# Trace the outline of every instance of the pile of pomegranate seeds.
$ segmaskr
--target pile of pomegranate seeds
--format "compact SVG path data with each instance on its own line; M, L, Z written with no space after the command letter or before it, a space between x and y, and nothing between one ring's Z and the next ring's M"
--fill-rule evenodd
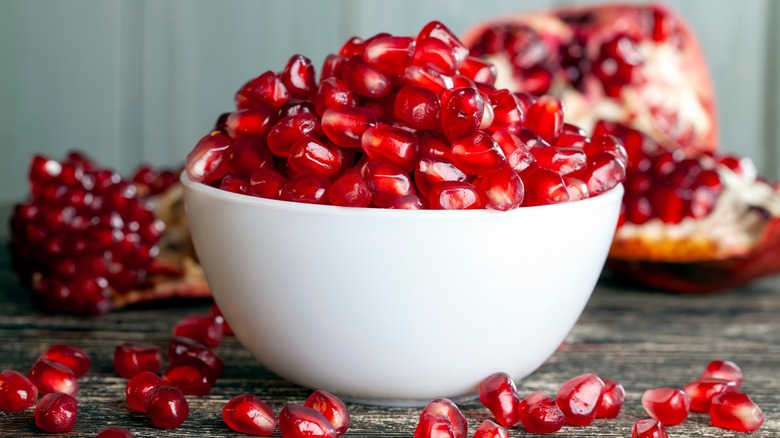
M351 38L338 53L327 56L318 83L311 60L295 54L280 73L268 71L244 84L235 95L236 111L220 117L214 130L202 138L187 157L185 168L190 179L229 191L264 198L340 206L409 209L482 209L507 210L519 207L566 202L595 196L619 184L625 176L626 154L621 144L610 136L587 137L582 130L564 122L564 108L558 99L548 96L537 97L495 88L496 70L491 64L468 56L468 50L448 28L436 21L427 24L415 38L379 34L366 40Z

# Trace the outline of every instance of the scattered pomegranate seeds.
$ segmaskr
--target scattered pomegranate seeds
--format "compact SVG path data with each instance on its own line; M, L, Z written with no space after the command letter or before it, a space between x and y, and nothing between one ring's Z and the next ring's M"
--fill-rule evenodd
M35 423L38 428L49 433L61 433L71 431L75 426L77 418L78 405L76 399L67 394L59 393L51 393L44 396L36 405L34 413Z
M83 376L90 369L91 361L84 351L76 347L60 344L54 344L47 349L39 358L48 359L66 366L73 372L76 378Z
M537 391L531 393L522 400L518 409L523 426L528 432L536 434L547 434L556 432L562 428L566 422L566 417L564 413L558 405L553 397L542 392Z
M596 411L596 418L613 418L617 417L624 402L625 396L625 391L622 385L615 381L607 379L603 379L605 385L600 404Z
M490 410L496 418L498 424L508 427L514 426L520 422L520 413L519 411L520 399L514 382L508 374L504 373L496 373L482 380L479 386L479 396L480 402Z
M593 422L596 417L597 410L601 403L603 391L605 386L603 381L597 376L591 373L587 373L573 378L562 385L557 394L556 399L556 403L565 416L566 424L574 426L585 426Z
M152 372L142 371L134 376L127 382L126 389L126 400L129 408L134 411L145 413L146 409L145 405L146 401L146 397L149 391L154 388L167 385L167 382Z
M145 409L153 424L158 428L171 429L179 427L186 419L189 415L189 407L184 395L179 389L168 386L161 386L150 389L148 392L145 401Z
M710 408L710 418L713 426L730 430L741 432L752 432L758 430L764 422L764 415L760 408L752 401L748 395L737 392L723 392L713 397Z
M57 362L46 359L38 359L26 376L37 388L40 394L43 395L50 393L63 393L72 396L76 395L79 388L77 380L71 369Z
M687 419L690 409L690 400L687 394L680 389L672 388L656 388L646 390L642 397L642 405L649 415L662 423L666 426L676 425L683 422Z
M94 438L133 438L134 436L129 430L123 427L117 426L110 426L101 430Z
M737 385L734 381L712 378L703 378L686 384L683 389L690 399L690 410L696 412L710 412L710 405L712 400L715 395L725 392L737 392Z
M193 315L184 318L177 323L173 330L173 336L180 336L196 340L205 344L212 348L217 347L222 339L224 331L224 318L219 315Z
M11 370L0 373L0 411L9 411L14 412L26 409L35 405L38 395L38 389L29 379L17 371Z
M643 419L638 421L633 425L631 437L634 438L669 438L664 426L662 423L655 419Z
M278 419L278 425L282 438L335 438L337 435L333 426L320 412L312 408L294 405L285 405L280 412Z
M226 425L236 432L253 435L262 436L272 436L277 425L277 421L271 408L264 402L254 395L250 394L242 394L231 399L224 407L222 411L222 418Z
M480 425L475 432L473 438L510 438L509 433L506 428L492 421L493 420L485 419Z
M419 422L414 434L414 438L432 438L442 435L437 435L442 428L447 428L447 424L452 432L452 438L467 438L468 423L465 417L455 403L448 399L444 398L439 398L429 402L424 408L421 414Z
M161 369L163 361L162 354L162 348L153 344L141 343L127 342L116 346L113 361L114 370L118 376L129 379L144 371L155 373Z
M171 363L162 375L164 379L187 395L205 395L209 394L214 384L219 377L215 373L212 367L203 360L196 356L184 355Z
M304 406L312 408L321 413L333 426L336 432L337 436L343 435L348 429L350 422L350 416L346 406L343 401L336 396L324 390L316 390L305 399Z

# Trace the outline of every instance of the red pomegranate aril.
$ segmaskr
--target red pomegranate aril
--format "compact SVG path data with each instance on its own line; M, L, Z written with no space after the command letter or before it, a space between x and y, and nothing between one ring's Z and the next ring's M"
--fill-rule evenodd
M162 356L163 352L162 348L156 345L145 343L137 343L127 342L117 346L114 353L113 362L114 370L118 376L129 379L142 372L147 371L153 373L159 371L162 366L163 360Z
M57 362L46 359L38 359L26 376L37 388L39 393L43 395L51 393L62 393L74 396L78 393L79 386L76 377L70 368Z
M239 110L228 115L225 122L225 130L230 137L234 139L251 138L260 138L265 136L270 130L276 120L277 110L270 105L265 104L258 106Z
M529 107L525 117L524 126L537 134L549 143L553 143L563 132L564 109L560 101L556 98L549 96L542 96Z
M689 383L684 386L683 391L690 397L690 410L694 412L709 412L712 399L715 395L724 392L735 392L738 390L736 382L722 379L710 378L704 378Z
M209 183L209 182L218 181L226 175L229 170L232 145L232 140L228 137L218 131L214 131L200 139L191 152L186 156L185 167L188 177L191 181Z
M427 208L427 204L425 201L415 194L408 194L391 200L387 206L388 209L419 210Z
M714 396L710 408L710 419L713 426L725 429L741 432L753 432L759 429L764 422L764 415L760 408L753 402L749 396L743 393L735 392L723 392Z
M87 373L91 365L91 361L87 354L82 349L68 345L58 344L54 344L44 351L39 358L48 359L66 366L72 370L77 379Z
M524 428L529 432L535 434L549 434L554 433L561 429L566 422L566 417L560 407L556 404L556 400L551 396L543 392L536 391L531 393L522 400L518 406L518 410L521 422Z
M635 422L632 428L632 438L669 438L664 426L662 423L654 419L643 419Z
M315 107L318 114L323 115L326 110L331 109L352 108L357 105L357 98L344 82L335 77L329 77L320 83L317 94L315 98ZM323 125L325 124L323 117Z
M521 172L536 162L536 159L524 142L519 137L515 135L508 129L501 129L493 133L492 137L501 149L507 160L509 167L517 172Z
M741 386L744 376L743 372L737 364L731 361L725 360L712 360L706 367L700 378L700 379L711 378L728 380L735 382L737 391Z
M473 438L510 438L509 433L506 428L492 421L493 420L485 419L476 430Z
M467 438L468 423L465 417L455 403L448 399L444 398L438 398L429 402L424 408L421 414L419 422L414 434L414 438L428 437L433 438L438 437ZM441 435L442 419L451 426L451 435Z
M238 177L248 177L257 170L264 167L269 167L273 165L273 156L263 141L252 139L242 139L234 142L232 149L229 172L231 176Z
M266 103L278 108L286 102L290 98L290 94L278 75L272 71L268 71L249 81L241 87L235 96L235 104L238 109L249 108L261 105Z
M282 199L289 201L313 204L326 204L328 200L327 193L331 184L329 180L325 177L320 175L308 174L310 175L300 175L292 178L282 192Z
M219 187L222 190L242 194L247 194L249 187L249 182L247 179L236 176L230 175L226 175L222 180Z
M505 211L519 207L522 203L525 197L525 190L523 182L518 174L512 169L505 168L490 171L476 179L473 183L486 201L486 207L494 210Z
M480 382L479 389L479 398L481 403L491 411L500 425L509 427L514 426L520 422L520 414L519 409L520 399L514 382L508 374L500 372L491 375Z
M478 189L472 184L467 182L453 181L441 181L433 185L429 192L428 199L430 208L436 210L454 210L477 209L484 208L485 203Z
M155 427L165 429L172 429L177 428L182 425L189 415L189 406L184 395L179 389L169 386L161 386L150 389L147 394L145 402L145 409Z
M396 166L406 173L411 172L415 165L419 155L419 144L416 136L408 131L388 125L382 124L378 124L369 128L363 133L362 140L362 148L371 160L380 160Z
M577 147L565 147L551 146L546 148L536 148L531 151L536 160L537 166L554 171L563 176L585 168L587 163L587 158L584 151Z
M219 317L223 318L223 334L232 336L234 334L231 328L227 322L224 318L220 309L214 301L209 309L209 314L215 317Z
M501 129L505 129L512 134L516 134L520 131L524 117L524 113L519 100L515 94L505 89L501 89L489 94L489 98L494 114L493 122L490 128L495 132Z
M467 57L459 67L458 72L459 73L478 83L493 84L495 83L497 76L497 71L495 65L480 58L476 57Z
M350 207L367 207L371 201L371 192L365 179L358 173L346 173L333 182L328 191L328 198L331 205Z
M320 121L314 114L301 114L293 116L289 116L281 119L276 122L267 135L266 140L269 150L275 155L281 157L288 157L293 145L299 140L307 135L311 135L316 136L320 135Z
M179 320L175 325L173 331L173 336L180 336L189 338L203 343L212 348L217 347L221 341L224 333L224 320L221 316L205 315L192 315Z
M597 195L613 188L626 178L626 166L622 160L609 153L603 152L589 158L587 168L583 169L582 172L578 172L574 175L586 182L591 196Z
M596 418L616 418L618 415L621 409L625 399L625 391L622 385L615 381L608 379L603 379L605 387L602 393L602 398L599 406L596 410Z
M414 179L416 188L421 195L427 198L431 187L436 183L442 181L466 181L469 177L455 165L446 159L434 158L423 158L418 161L417 167L414 171Z
M469 137L453 142L451 152L451 158L453 163L468 175L482 175L494 169L500 169L508 166L507 159L499 145L492 137L481 131L477 131L476 133Z
M369 128L377 124L377 118L374 112L368 109L362 108L331 108L324 112L322 118L322 129L325 135L334 143L339 146L347 148L359 148L363 146L361 140L364 132Z
M347 60L347 57L335 54L329 54L325 59L321 71L321 82L322 82L329 78L333 77L340 78L341 76L341 70L345 61Z
M597 410L601 403L603 392L605 386L603 381L597 376L591 373L588 373L572 378L562 385L557 394L556 399L556 403L564 414L566 418L566 424L577 426L585 426L593 422L596 417Z
M354 56L363 56L365 49L365 42L361 37L354 36L347 40L341 48L338 53L338 55L343 57L350 58Z
M676 425L682 423L687 419L690 409L690 399L686 393L679 389L675 388L653 388L645 391L642 397L642 405L651 417L656 419L666 426Z
M418 66L431 69L446 75L451 75L455 73L458 66L459 61L455 52L447 43L435 38L425 37L427 38L417 39L412 60L412 65Z
M134 438L134 435L127 429L123 427L117 426L109 426L99 431L95 438Z
M330 176L335 174L340 170L342 165L340 152L334 146L328 145L310 136L305 136L299 140L292 146L288 160L290 166L297 174L314 174L324 176Z
M569 197L569 201L575 201L589 198L590 196L589 190L586 183L578 178L568 175L567 175L562 178L567 190Z
M538 167L532 166L520 174L522 180L523 180L526 193L525 200L525 205L530 206L545 205L566 202L570 200L569 192L561 177L558 173Z
M451 141L455 141L470 137L476 133L481 123L484 112L485 103L480 92L472 88L462 88L453 90L446 101L443 101L443 106L441 118L442 128L445 134Z
M360 56L353 56L344 62L341 73L341 79L352 91L362 96L372 98L382 97L390 91L391 85L391 80L385 73L369 64Z
M601 46L599 55L592 69L594 75L602 82L606 94L611 97L618 97L622 91L622 87L634 81L634 69L642 63L642 57L637 46L637 41L626 35L619 35Z
M252 174L249 181L249 194L259 197L273 199L281 199L282 192L289 182L288 179L277 172L269 168L261 168Z
M401 75L411 63L415 48L415 42L411 37L384 35L373 38L365 44L364 59L373 66L385 72L395 75Z
M457 62L456 69L468 57L469 51L457 36L447 27L442 23L438 21L431 21L422 28L417 37L418 44L421 39L428 38L434 38L442 41L448 45L453 51Z
M294 98L290 99L278 109L278 116L281 118L302 114L312 114L316 113L316 109L315 105L312 101L305 99L299 99ZM315 95L309 96L312 100L315 96Z
M690 191L679 190L669 186L658 186L651 191L648 195L649 201L655 216L662 220L665 224L675 224L679 223L686 217L690 207Z
M77 401L70 395L62 393L50 393L41 398L35 408L34 413L35 425L40 429L48 433L59 433L70 432L75 426L77 420L78 406Z
M258 436L272 436L277 425L277 421L272 410L269 405L262 401L257 396L250 394L242 394L233 398L223 407L222 414L222 418L226 425L233 430L240 433Z
M434 92L438 95L447 90L453 89L454 83L452 78L432 69L413 65L406 68L401 79L407 84L419 86Z
M176 336L172 338L169 344L168 351L168 362L173 363L182 357L189 356L194 357L206 363L212 371L212 375L216 378L220 377L224 369L224 363L220 357L206 345L200 342L189 338Z
M22 374L14 370L11 370L0 373L0 411L5 411L16 412L26 409L35 405L38 395L38 389L35 384Z
M432 130L438 128L441 124L441 102L437 94L423 87L412 85L408 85L401 88L395 98L394 109L393 113L395 117L407 123L415 129Z
M292 56L286 65L281 75L282 82L293 97L300 98L305 98L311 95L316 90L315 72L311 60L302 55L297 54Z
M152 389L158 387L170 384L152 372L144 371L137 374L127 382L125 394L127 403L130 410L145 413L146 411L145 405L147 393Z
M285 405L280 412L278 419L278 424L281 436L284 438L334 438L337 436L333 425L318 411L309 407L293 405Z
M312 408L319 412L331 423L335 430L337 436L344 434L348 429L350 422L350 416L346 406L343 401L336 396L324 390L317 390L308 396L304 403L305 407Z
M367 183L372 195L372 203L380 208L388 206L391 201L402 196L415 193L411 180L408 174L396 166L380 160L369 160L366 164L363 176Z

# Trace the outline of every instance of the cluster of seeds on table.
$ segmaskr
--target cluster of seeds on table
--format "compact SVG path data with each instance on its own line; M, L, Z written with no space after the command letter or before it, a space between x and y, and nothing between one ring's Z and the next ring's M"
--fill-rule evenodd
M244 84L235 95L236 110L220 116L213 131L204 136L187 156L185 167L190 179L229 191L265 198L338 206L410 209L463 209L486 208L500 210L578 200L600 194L624 180L627 156L620 142L608 134L588 138L583 130L564 122L564 108L558 99L495 88L496 70L493 65L468 54L468 50L442 22L428 22L416 37L379 34L365 40L353 36L339 51L325 58L318 82L312 62L302 55L294 55L281 72L268 71Z

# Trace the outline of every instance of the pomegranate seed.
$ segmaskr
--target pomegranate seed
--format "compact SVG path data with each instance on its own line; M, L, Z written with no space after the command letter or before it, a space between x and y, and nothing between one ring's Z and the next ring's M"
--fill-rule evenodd
M690 408L690 400L687 394L680 389L672 388L654 388L645 391L642 398L642 405L651 417L656 419L666 426L675 425L682 423L687 419Z
M414 51L412 65L431 69L440 73L447 75L453 75L458 67L459 61L455 52L447 43L436 38L426 37L417 39Z
M466 58L457 71L477 83L494 84L497 77L497 71L495 65L480 58L471 56Z
M279 429L282 437L287 438L302 438L306 437L319 438L334 438L337 436L333 425L318 411L310 407L291 405L285 405L280 412L278 420Z
M520 403L518 410L523 427L529 432L535 434L547 434L554 433L561 429L566 421L566 416L554 399L549 395L543 392L535 391L526 396Z
M611 135L594 135L590 141L585 143L585 151L588 156L592 156L603 152L608 153L619 159L623 162L624 166L628 166L628 155L626 150L621 141Z
M278 116L281 118L302 114L316 114L316 108L314 103L308 100L296 99L289 99L289 100L278 109Z
M546 169L535 167L530 167L521 174L526 190L525 204L529 206L544 205L566 202L570 200L568 190L560 175L555 172Z
M128 343L119 344L115 349L113 360L114 370L118 376L129 379L142 372L146 371L154 373L160 370L163 362L162 353L163 351L161 347L152 344L140 343Z
M54 344L48 348L45 352L43 352L39 359L48 359L52 361L57 362L71 369L77 379L82 376L90 369L91 361L87 355L82 349L62 344Z
M205 315L192 315L179 320L175 325L173 331L173 336L179 336L189 338L203 343L212 348L217 347L222 339L224 331L224 320L221 316Z
M507 160L502 150L496 141L481 131L477 131L475 134L462 140L454 141L452 145L451 156L453 163L467 174L472 175L482 175L492 170L506 167L508 165Z
M415 185L420 194L427 198L431 187L436 183L442 181L460 181L462 182L467 180L467 175L456 166L450 162L444 159L432 158L424 158L420 159L414 172Z
M307 135L317 136L320 132L320 122L316 115L310 114L300 114L298 115L285 117L276 122L269 132L266 138L269 150L275 155L281 157L288 157L293 145L299 140Z
M422 131L419 134L421 157L427 158L440 159L451 161L451 148L448 141L434 133Z
M509 427L517 425L520 420L518 408L520 403L520 399L514 382L508 374L500 372L492 375L484 379L479 386L480 402L491 411L500 425Z
M492 136L493 140L498 144L507 160L508 166L517 172L521 172L536 162L536 160L524 142L517 136L512 133L507 129L502 129L495 132Z
M704 378L686 384L683 389L690 399L690 410L696 412L709 412L712 399L715 395L724 392L735 392L738 390L736 382L727 380L711 378Z
M442 41L445 43L452 49L455 56L456 62L455 68L458 68L463 61L468 57L469 51L452 31L439 21L431 21L423 27L417 37L418 44L421 39L428 38L434 38Z
M596 418L616 418L618 415L625 399L625 391L622 385L615 381L608 379L603 379L604 385L604 389L602 393L602 398L600 404L596 410Z
M654 419L644 419L636 421L632 428L632 438L669 438L663 424Z
M556 98L544 95L540 97L537 101L530 106L525 117L525 127L531 130L550 143L554 143L557 138L563 133L563 127L564 111L561 102Z
M390 202L395 199L405 195L414 194L414 190L411 180L406 172L391 164L378 160L369 160L365 167L364 176L372 195L372 203L379 207L384 207L389 206Z
M320 83L315 100L315 107L317 113L324 116L325 111L329 109L335 109L352 108L357 105L357 98L344 82L335 77L329 77ZM322 124L325 125L325 120L323 116ZM325 131L324 125L323 130Z
M248 193L249 183L246 179L230 175L226 175L222 180L220 184L220 189L235 193L244 194Z
M286 65L281 75L282 82L293 97L301 98L305 98L313 94L316 88L315 75L314 69L311 60L302 55L293 55Z
M535 158L537 166L554 171L562 176L586 168L586 155L582 149L575 147L558 147L552 146L544 148L534 148L531 152Z
M449 418L445 415L423 412L421 415L414 432L413 438L454 438L455 434L452 423Z
M160 386L151 389L148 391L145 402L145 409L155 427L165 429L171 429L178 428L186 420L189 415L189 407L184 395L179 389L169 386Z
M434 92L422 87L413 85L408 85L401 88L396 96L394 110L394 116L399 119L407 123L414 128L419 129L432 130L440 127L441 121L441 103L439 98Z
M348 207L367 207L371 201L371 193L367 183L361 175L354 173L346 173L340 177L333 183L328 191L328 199L332 205Z
M14 412L26 409L35 405L38 395L38 388L26 377L17 371L11 370L0 373L0 411L9 411Z
M168 359L170 363L173 363L182 357L189 356L194 357L207 364L211 370L214 377L219 379L224 369L224 363L221 358L206 345L198 341L183 337L173 337L169 344L168 353Z
M361 140L365 131L369 128L377 124L377 117L371 110L363 108L333 108L325 111L322 117L322 129L326 136L337 145L346 148L359 148L363 146Z
M62 393L73 396L77 394L79 387L75 376L71 369L64 365L47 359L38 359L26 376L37 388L39 393L43 395L51 393Z
M529 151L539 148L546 148L550 147L550 144L533 132L523 127L517 135L520 140L525 144Z
M289 181L276 171L269 168L261 168L251 175L249 183L249 194L259 197L273 199L281 199L283 189L286 187Z
M427 205L421 198L414 194L409 194L393 199L389 204L387 208L392 209L418 210L427 208Z
M260 105L260 106L239 110L228 115L225 122L225 129L228 135L233 139L252 138L257 138L264 137L270 130L276 120L277 110L270 105Z
M273 165L273 156L264 143L260 141L252 139L237 140L233 145L229 171L231 176L250 176L255 171L261 168L269 167Z
M448 99L444 103L442 111L441 120L443 130L446 136L452 141L460 140L474 135L481 124L485 105L481 94L476 90L472 88L461 88L452 91Z
M453 79L450 77L432 69L412 65L408 67L404 72L402 80L408 84L423 87L437 94L441 94L443 91L452 89L454 85Z
M277 109L289 99L290 94L278 75L271 71L268 71L251 80L242 86L235 96L235 104L238 109L249 108L266 104L270 104Z
M220 180L229 172L232 141L233 140L217 131L213 132L201 138L191 152L187 155L185 167L189 179L195 182L202 182L206 183Z
M417 138L414 134L399 128L383 124L379 124L369 128L363 133L362 140L362 147L370 159L383 161L396 166L406 173L411 172L415 165L419 155L419 146Z
M493 420L485 419L480 425L475 432L473 438L510 438L509 431L508 433L507 429L492 421Z
M414 53L415 43L413 39L408 37L386 35L373 38L365 45L364 59L373 66L385 72L396 75L401 75L410 64Z
M145 413L146 409L145 404L147 395L150 390L157 387L164 386L168 383L152 372L144 371L137 374L128 381L126 387L126 401L130 410Z
M95 438L133 438L134 436L129 430L123 427L117 426L109 426L99 431Z
M433 430L428 428L423 425L423 417L427 415L433 416L435 420L439 415L448 421L452 430L452 438L467 438L468 423L465 417L457 406L451 400L444 398L439 398L431 401L426 405L422 412L421 417L414 435L415 438L418 438L418 430L425 434L424 429L433 432ZM426 434L421 436L429 437L442 436L431 433L430 435Z
M335 430L337 436L344 434L348 429L350 422L350 416L345 404L336 396L324 390L316 390L305 399L304 406L314 409L319 412L331 423Z
M220 377L212 366L198 356L189 355L185 355L178 358L168 366L162 375L164 379L187 395L205 395L209 394L216 380Z
M611 189L625 179L626 173L626 166L620 159L608 153L601 153L589 158L588 167L575 175L587 183L591 197Z
M327 194L331 182L325 177L318 175L301 175L293 178L287 185L282 193L282 198L289 201L314 204L324 204L328 201Z
M375 68L368 63L360 56L353 56L344 62L341 73L341 79L352 91L362 96L373 98L381 97L385 95L390 91L391 85L391 81L389 77L379 69Z
M636 67L642 64L642 56L639 51L637 45L637 41L625 35L620 35L602 45L597 59L592 69L594 75L602 82L606 94L611 97L619 97L623 86L632 83L634 79L634 71Z
M745 394L737 392L723 392L714 396L710 408L710 418L713 426L730 430L741 432L752 432L758 430L764 422L764 415L760 408Z
M221 317L223 320L223 335L234 335L233 331L224 318L221 311L215 302L210 306L209 311L210 315L217 317Z
M593 422L596 417L597 410L601 403L602 396L605 385L603 381L597 376L591 373L587 373L573 378L569 380L561 386L556 397L556 402L566 417L566 423L573 426L585 426Z
M583 199L587 199L590 195L589 190L585 182L577 178L573 177L569 175L563 176L563 181L566 187L567 191L569 195L569 201L574 201Z
M288 163L293 170L299 174L314 174L324 176L330 176L336 174L341 168L342 163L340 154L336 147L325 144L313 137L309 136L305 136L299 140L293 145L288 159Z
M345 43L339 51L337 55L349 58L355 56L363 56L365 49L365 42L359 37L353 36Z
M733 362L725 360L714 360L707 365L700 379L711 378L718 379L722 379L735 382L737 391L740 388L744 377L743 373L739 366Z
M523 182L518 174L511 169L496 169L485 174L477 178L473 183L480 192L486 201L487 208L501 211L505 211L519 207L523 202L525 195L525 190Z
M489 94L489 101L494 113L492 128L495 131L504 129L513 134L517 134L521 130L524 114L520 102L516 95L505 89L501 89Z
M272 436L276 427L277 422L272 410L267 404L254 395L250 394L242 394L231 399L224 407L222 411L222 418L226 425L235 431L240 433L259 436Z
M442 181L436 183L431 187L428 198L431 209L458 210L484 208L484 202L477 188L473 185L467 182L453 181Z
M62 393L50 393L41 398L37 404L34 411L35 424L40 429L48 433L60 433L69 432L74 429L77 418L78 405L76 400L70 395Z

